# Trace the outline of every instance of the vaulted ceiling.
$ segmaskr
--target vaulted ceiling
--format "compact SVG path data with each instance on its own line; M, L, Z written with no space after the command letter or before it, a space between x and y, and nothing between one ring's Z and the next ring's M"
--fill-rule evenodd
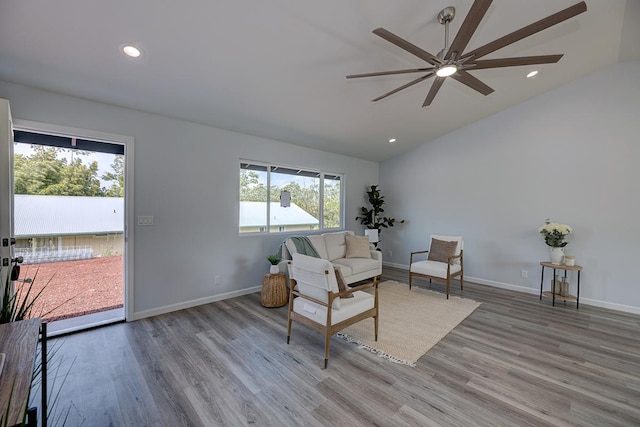
M444 28L435 17L447 5L456 7L456 17L450 26L452 39L474 1L470 0L328 0L324 1L274 0L267 1L197 0L186 2L154 0L88 2L81 0L25 0L0 2L0 79L230 130L372 160L386 159L568 82L622 60L640 59L640 0L586 0L588 11L489 55L486 59L532 55L565 54L558 64L479 70L472 73L496 91L486 97L448 78L430 108L420 107L432 82L423 82L375 103L370 100L414 79L417 75L397 75L347 80L348 74L426 66L425 62L371 33L380 26L434 54L444 47ZM578 0L494 0L466 49L473 49L572 5ZM144 54L137 60L124 56L118 48L127 42L139 46ZM525 75L534 68L540 73L529 80Z

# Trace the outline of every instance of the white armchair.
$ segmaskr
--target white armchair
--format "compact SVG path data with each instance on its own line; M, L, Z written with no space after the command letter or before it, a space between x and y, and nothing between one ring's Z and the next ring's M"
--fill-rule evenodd
M325 337L324 368L327 368L331 336L343 329L361 320L372 317L374 321L375 340L377 341L378 329L378 288L377 275L372 282L342 291L338 287L333 265L327 260L294 253L292 261L288 263L290 282L290 294L288 314L287 344L289 345L293 320L306 325L322 333ZM375 288L374 296L361 290L368 288ZM350 294L354 296L346 298Z
M450 291L450 282L452 278L459 277L461 290L463 289L463 241L461 236L451 236L431 235L430 245L429 250L411 252L410 259L410 265L409 286L411 290L413 276L429 278L430 283L432 279L443 279L446 284L446 295L448 300ZM427 260L418 260L417 254L428 254Z

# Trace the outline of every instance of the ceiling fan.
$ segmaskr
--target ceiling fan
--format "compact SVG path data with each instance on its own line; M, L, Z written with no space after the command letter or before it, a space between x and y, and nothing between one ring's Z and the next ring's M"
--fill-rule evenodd
M473 70L538 64L557 63L563 54L518 57L481 60L481 58L495 51L573 17L588 10L584 1L583 1L515 31L469 52L463 52L493 0L475 0L453 41L449 47L449 25L455 15L455 7L446 7L438 15L438 21L445 26L445 47L436 56L383 28L374 29L373 33L427 62L429 66L419 68L348 75L348 79L365 77L422 72L426 74L372 100L378 101L427 79L436 76L422 106L425 107L430 105L448 76L486 96L495 91L468 72Z

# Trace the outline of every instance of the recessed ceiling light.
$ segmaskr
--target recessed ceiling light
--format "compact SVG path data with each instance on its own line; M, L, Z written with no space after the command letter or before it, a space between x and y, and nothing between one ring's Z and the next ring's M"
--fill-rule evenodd
M387 142L391 143L395 143L396 142L396 138L392 138Z
M123 53L128 56L131 57L136 58L141 56L141 50L132 45L124 45L122 48Z
M536 76L539 73L537 72L539 71L535 70L530 72L526 75L527 78L531 78Z

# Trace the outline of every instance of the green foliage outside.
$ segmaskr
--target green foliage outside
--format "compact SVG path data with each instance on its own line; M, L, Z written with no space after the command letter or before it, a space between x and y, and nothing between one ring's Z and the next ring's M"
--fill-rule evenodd
M121 155L116 155L111 165L112 172L104 173L101 178L103 180L111 183L110 188L104 189L104 195L108 197L124 197L124 157Z
M298 182L292 181L281 187L273 184L270 189L270 194L271 202L279 202L280 192L285 189L291 193L291 201L316 218L319 218L319 207L320 197L319 180L311 178L309 178L309 182L302 185ZM324 179L324 215L323 228L338 228L340 225L340 181ZM240 200L245 201L266 202L268 197L267 186L260 180L260 176L257 171L241 169L240 172Z
M71 161L65 158L58 158L58 154L68 150L54 147L38 146L33 146L33 154L26 156L22 154L16 154L14 158L14 194L41 195L93 196L106 197L124 197L124 157L118 154L111 165L112 172L104 173L100 178L110 184L108 188L102 187L98 174L98 163L94 161L87 165L81 159L89 153L75 150Z

